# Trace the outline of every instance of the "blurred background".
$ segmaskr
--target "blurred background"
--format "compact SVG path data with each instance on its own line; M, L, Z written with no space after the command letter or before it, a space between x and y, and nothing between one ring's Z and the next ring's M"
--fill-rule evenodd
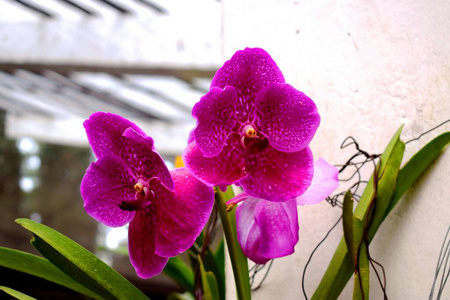
M20 217L30 218L56 229L92 251L154 299L164 299L169 292L179 288L163 275L144 281L137 277L126 256L118 254L126 248L127 228L108 228L96 222L85 213L79 191L79 184L89 163L95 159L88 144L82 122L93 112L104 111L120 114L136 123L154 138L157 149L169 166L173 168L174 158L182 153L194 121L191 116L191 108L208 89L210 80L221 63L221 3L215 0L197 0L193 1L167 0L0 0L0 246L37 253L29 243L31 235L13 221ZM4 269L0 269L0 284L15 287L40 299L79 297L59 287Z

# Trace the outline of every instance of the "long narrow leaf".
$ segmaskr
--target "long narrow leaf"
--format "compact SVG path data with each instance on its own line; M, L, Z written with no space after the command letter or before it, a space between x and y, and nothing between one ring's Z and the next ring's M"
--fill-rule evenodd
M108 299L148 299L145 295L134 286L121 275L107 265L86 249L60 233L44 225L28 219L19 219L15 221L34 234L32 241L33 246L45 257L58 268L75 280L101 297Z
M180 257L176 256L177 257L171 257L168 262L163 271L167 275L170 277L182 287L188 291L194 294L194 273L192 270Z
M445 132L428 143L420 150L403 166L398 175L397 184L397 188L392 198L390 206L386 213L386 217L406 191L418 178L450 142L450 132Z
M213 272L205 270L203 263L200 256L198 256L198 260L200 265L200 269L202 282L203 293L204 291L203 298L205 300L215 300L219 299L219 294L217 282Z
M0 286L0 290L1 290L8 294L16 299L23 300L36 300L36 298L31 297L25 294L18 291L4 286Z
M0 247L0 266L44 279L70 289L81 294L83 294L92 298L98 298L98 296L68 276L52 264L47 260L41 257L24 252L8 248Z
M359 250L358 261L358 271L355 275L354 285L353 300L365 300L369 299L370 276L369 269L369 262L367 252L367 245L363 242Z
M381 194L383 207L379 211L378 217L374 218L373 223L369 231L368 242L372 240L379 226L405 192L418 178L423 172L439 154L445 146L450 143L450 132L447 132L437 137L430 142L411 158L409 162L395 174L395 168L398 164L403 143L398 140L401 129L394 136L381 157L381 166L378 168L380 179L377 186L378 192L383 191ZM352 259L348 252L344 239L342 239L338 246L328 267L312 299L336 299L339 295L351 276L352 272ZM370 205L370 201L375 193L373 182L373 178L371 178L355 211L355 215L359 217L367 215L367 209ZM393 169L389 170L384 180L383 179L385 167L393 165ZM393 178L396 178L395 185L392 185ZM389 201L385 200L391 195ZM385 206L387 202L389 205Z
M343 205L342 210L343 230L345 243L355 265L356 265L357 255L357 246L354 239L353 224L353 202L352 195L351 191L347 191L344 197Z
M395 180L399 165L399 156L403 155L402 148L402 143L399 139L401 133L402 127L394 134L382 155L379 163L374 173L377 177L372 176L369 181L354 212L354 217L364 223L368 215L377 192L375 185L379 189L385 189L387 192L391 187L392 191L395 189ZM339 244L322 279L313 295L312 299L337 299L350 278L354 270L353 260L347 249L344 237ZM373 235L380 224L373 224L375 229ZM391 199L376 199L385 202ZM374 184L374 180L378 181L377 185ZM389 205L384 204L385 210ZM370 244L371 236L368 241ZM382 180L385 176L387 178ZM394 178L392 181L392 175Z

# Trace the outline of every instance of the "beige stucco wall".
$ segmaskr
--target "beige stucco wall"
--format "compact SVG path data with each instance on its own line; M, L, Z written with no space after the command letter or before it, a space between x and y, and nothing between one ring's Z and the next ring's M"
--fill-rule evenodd
M322 117L321 125L312 144L315 155L323 157L332 163L343 163L353 152L338 149L341 143L349 134L356 138L362 148L372 153L381 153L392 135L401 124L405 124L403 139L408 140L450 118L450 2L441 0L397 1L315 1L223 0L223 13L224 59L228 59L238 49L257 46L265 48L277 62L288 82L315 99ZM372 257L383 264L387 273L389 299L426 299L429 294L442 241L450 222L450 150L447 150L402 200L380 229L371 247ZM304 265L312 250L339 217L341 211L324 202L316 206L300 208L300 239L295 255L275 261L269 276L261 289L254 293L254 299L303 299L301 280ZM308 296L312 295L342 234L340 225L316 254L307 271L306 286ZM407 145L405 157L409 157L438 133L450 130L450 123L417 141ZM381 293L372 270L371 299L381 299ZM351 283L343 293L342 299L351 299ZM450 298L450 287L446 288L442 298ZM232 278L228 277L229 288L234 286ZM231 291L228 298L233 299L235 295Z

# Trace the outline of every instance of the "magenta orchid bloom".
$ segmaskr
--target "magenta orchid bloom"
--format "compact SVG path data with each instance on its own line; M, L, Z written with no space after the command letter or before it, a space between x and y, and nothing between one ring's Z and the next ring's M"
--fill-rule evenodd
M185 167L169 172L162 159L154 149L152 138L147 136L141 129L131 122L117 115L106 113L96 113L84 122L89 142L98 160L89 166L81 184L81 193L87 213L98 221L108 226L117 227L129 223L129 253L131 261L139 277L146 278L159 274L167 263L169 257L175 256L191 247L207 221L211 212L214 199L213 189L200 182Z
M193 115L197 120L197 125L191 134L189 144L184 153L184 160L189 170L202 181L210 185L226 185L234 183L242 186L248 195L276 202L286 201L302 194L310 185L313 175L313 157L308 145L313 137L320 122L320 118L315 104L308 96L287 84L279 68L266 51L258 48L248 48L239 51L217 71L212 81L210 90L193 108Z
M338 170L320 158L314 165L314 176L312 185L308 189L302 196L280 203L273 202L250 196L245 192L240 194L228 203L235 203L243 201L238 207L236 212L237 230L237 234L238 240L245 255L257 264L264 264L271 259L282 257L292 254L299 239L299 227L298 220L297 205L315 204L323 200L332 192L336 189L339 184L337 178L338 174Z

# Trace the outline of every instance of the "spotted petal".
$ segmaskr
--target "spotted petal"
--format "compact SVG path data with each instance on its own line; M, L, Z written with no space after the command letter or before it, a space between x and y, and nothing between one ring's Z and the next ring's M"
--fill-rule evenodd
M157 221L157 214L155 210L155 206L151 205L137 212L135 217L129 226L128 244L130 260L140 278L148 278L160 274L167 262L169 258L160 256L155 253L155 244L157 231L155 230L158 226Z
M259 130L268 138L271 145L280 152L294 152L302 149L310 143L320 123L320 118L315 103L306 95L287 84L271 84L258 93L256 103L256 112Z
M124 201L130 202L135 199L135 192L133 188L135 181L129 169L123 160L116 156L110 155L101 158L89 166L82 180L80 189L81 195L84 200L84 206L87 213L98 221L108 226L115 227L123 226L131 221L135 213L121 210L118 206Z
M272 202L249 196L243 203L239 205L236 211L238 239L245 255L255 262L261 264L265 264L270 259L289 255L294 252L294 248L299 239L298 232L298 219L295 199L279 203Z
M229 137L226 142L224 148L219 155L211 158L204 157L202 153L194 141L185 148L183 155L183 160L187 168L201 181L209 185L214 185L223 184L227 185L232 184L246 175L243 171L245 163L244 160L244 153L238 139L234 137Z
M245 192L252 196L265 199L269 201L280 202L286 201L294 198L304 193L311 183L313 175L313 157L309 147L307 147L299 151L291 153L279 152L269 145L263 151L247 155L246 166L247 176L237 182L243 187Z
M148 136L143 136L138 132L132 128L129 128L124 131L122 139L126 141L123 144L127 149L125 156L131 169L137 174L149 179L156 176L165 186L171 190L174 190L174 184L172 178L168 169L160 155L153 149L153 139Z
M211 157L220 153L223 148L225 140L236 125L235 113L237 100L236 90L233 87L229 86L224 89L218 88L213 88L194 105L192 112L193 116L197 119L197 126L194 131L194 137L197 145L205 157Z
M214 202L214 192L212 188L204 184L197 179L185 168L179 168L171 171L175 184L175 192L171 192L160 185L154 190L157 197L157 207L158 225L156 239L156 253L161 256L168 257L175 256L191 247L207 222Z
M298 205L303 205L314 204L318 203L327 197L339 186L338 175L338 171L335 167L331 165L322 158L319 158L314 164L314 174L311 185L303 195L299 196L296 200Z
M266 86L272 83L284 83L285 79L275 62L265 50L258 48L248 48L236 52L229 61L225 62L223 66L216 73L211 83L211 87L217 87L224 88L227 86L232 86L236 89L238 97L237 118L242 121L245 121L253 107L256 96L259 91Z
M124 132L128 128L132 128L141 135L145 136L145 134L137 125L122 117L111 113L98 112L91 115L83 124L86 130L87 136L90 144L96 157L100 158L104 156L113 154L122 158L124 149L124 140L121 138Z

